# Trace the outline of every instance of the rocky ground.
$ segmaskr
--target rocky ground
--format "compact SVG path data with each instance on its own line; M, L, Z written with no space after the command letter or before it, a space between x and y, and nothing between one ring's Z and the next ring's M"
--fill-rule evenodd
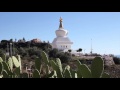
M114 65L110 66L105 66L105 72L107 72L110 76L112 78L120 78L120 65Z

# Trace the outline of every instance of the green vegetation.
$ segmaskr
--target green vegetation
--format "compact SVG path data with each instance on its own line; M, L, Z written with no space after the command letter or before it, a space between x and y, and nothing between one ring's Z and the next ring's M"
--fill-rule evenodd
M60 60L61 59L57 58L54 60L49 60L47 53L46 54L43 50L42 52L42 56L41 60L38 56L35 60L35 68L33 72L32 71L32 76L29 76L29 73L23 73L21 67L21 60L19 55L10 57L6 61L1 58L0 59L0 77L3 78L40 78L44 77L42 75L43 63L44 65L45 73L44 78L110 78L110 76L106 73L104 71L104 65L103 61L100 57L96 57L93 61L92 64L91 69L85 64L81 64L81 63L78 59L77 62L77 68L78 69L74 70L68 65L67 64L64 68L63 65Z
M37 43L31 41L30 43L30 41L26 41L24 37L21 41L20 43L19 41L17 42L15 41L14 43L13 39L7 40L2 40L0 44L0 57L8 59L9 56L12 56L21 55L21 58L22 60L33 61L37 58L35 57L40 57L38 58L42 59L42 51L46 51L45 52L48 56L50 59L60 58L60 59L62 63L66 63L70 61L72 57L71 58L71 53L59 51L56 49L52 49L52 47L49 42L44 42L46 41ZM10 54L5 57L2 57L5 55L3 54ZM13 44L10 44L11 43Z
M79 52L79 56L80 56L80 52L82 52L82 49L80 48L76 51Z
M113 57L113 59L115 63L116 64L120 64L120 58L116 57Z

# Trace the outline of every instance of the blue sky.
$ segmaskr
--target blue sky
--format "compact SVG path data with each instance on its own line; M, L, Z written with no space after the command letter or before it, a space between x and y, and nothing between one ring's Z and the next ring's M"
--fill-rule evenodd
M89 53L91 48L91 38L92 40L93 48L93 52L96 53L105 54L111 54L109 53L116 54L120 54L120 12L0 12L0 40L6 39L7 40L12 39L22 39L24 36L26 40L30 40L34 38L38 38L42 40L43 41L48 41L52 42L55 37L56 37L55 32L55 30L57 30L59 26L59 21L60 15L63 19L63 25L65 29L69 31L68 36L70 39L74 44L72 45L72 49L75 49L82 48L85 53Z

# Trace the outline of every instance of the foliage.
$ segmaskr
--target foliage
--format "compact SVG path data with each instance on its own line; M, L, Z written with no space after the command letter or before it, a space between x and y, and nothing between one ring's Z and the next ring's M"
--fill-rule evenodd
M113 57L113 60L115 64L120 64L120 58L116 57Z
M77 52L81 52L82 50L80 47L77 51Z
M41 43L36 43L24 40L26 39L24 38L20 40L22 40L25 42L17 42L12 40L14 39L6 40L1 40L0 46L1 50L0 48L1 52L0 50L0 56L1 58L1 54L6 53L6 51L9 51L10 53L10 42L13 43L12 46L12 51L13 51L12 55L17 55L17 54L21 55L22 58L27 57L29 58L29 56L35 55L39 57L41 57L41 50L43 50L48 54L51 49L52 51L52 47L48 41L48 43L44 42L46 43L39 42ZM8 47L7 49L7 45L8 43Z
M59 49L54 48L56 49L52 49L49 53L49 57L52 57L57 58L58 50Z
M78 60L83 64L91 64L93 60L94 59L87 59L83 58Z
M91 70L92 77L98 78L102 77L102 76L104 69L104 63L103 59L102 61L100 57L96 57L93 61L92 63Z
M78 59L77 62L77 70L72 70L70 66L68 65L67 64L64 68L63 66L60 59L58 58L55 59L57 60L49 60L48 56L43 50L42 53L42 61L41 59L37 57L35 60L35 70L33 72L32 78L41 78L42 76L41 72L42 64L43 62L45 65L46 74L45 72L45 78L109 78L110 76L106 73L104 71L104 65L103 61L100 57L96 57L93 61L92 64L91 69L85 64L81 64L81 63ZM10 57L9 56L8 62L5 61L1 59L0 64L0 77L5 78L31 78L28 73L22 73L21 70L21 61L20 56L17 56L17 58L14 56ZM15 68L12 67L15 66ZM49 68L51 67L52 69Z
M20 47L18 50L18 54L20 54L23 58L26 54L27 56L27 54L24 48Z
M70 49L68 51L70 54L72 50Z
M79 52L79 56L80 56L80 52L82 52L82 48L80 48L76 51Z
M71 59L70 53L66 52L61 52L57 50L59 49L54 49L49 52L49 57L52 58L59 58L60 59L62 63L66 63L70 61Z
M58 53L57 54L57 58L59 58L60 59L62 63L68 63L71 59L71 57L69 53L65 52L60 52Z
M0 51L0 57L4 56L3 55L3 51L1 49Z

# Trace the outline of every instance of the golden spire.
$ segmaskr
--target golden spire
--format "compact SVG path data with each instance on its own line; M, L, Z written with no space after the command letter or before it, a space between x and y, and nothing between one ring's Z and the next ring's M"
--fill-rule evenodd
M64 20L60 17L59 23L60 22L59 28L63 28L62 21Z
M60 21L61 23L63 19L60 17Z

